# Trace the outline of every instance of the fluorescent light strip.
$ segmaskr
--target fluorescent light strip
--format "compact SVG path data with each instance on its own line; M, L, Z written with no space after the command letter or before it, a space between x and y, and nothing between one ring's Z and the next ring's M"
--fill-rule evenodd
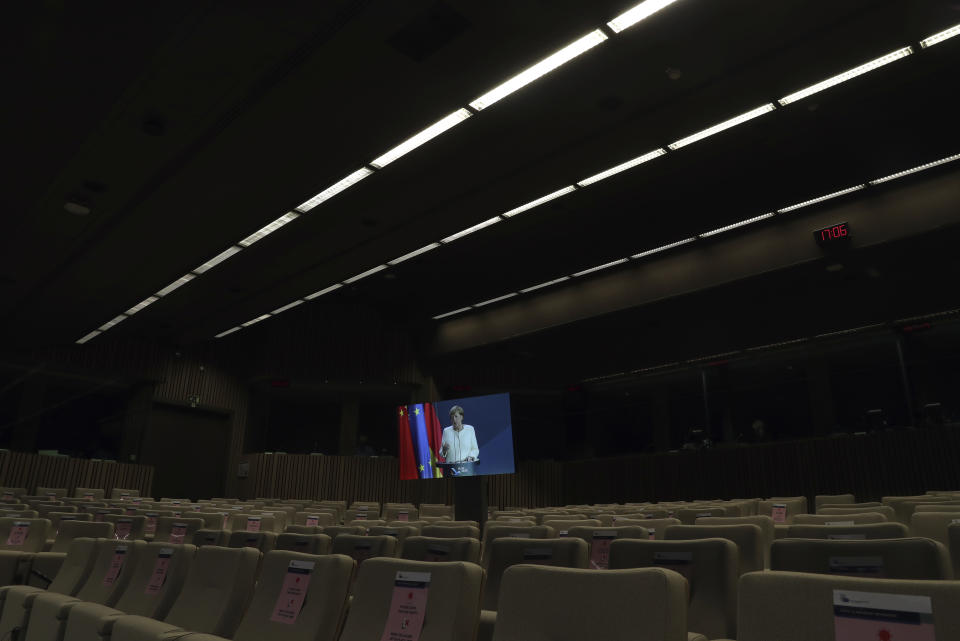
M239 246L248 247L263 238L279 229L301 215L295 211L291 211L270 223L239 242Z
M528 68L469 103L470 107L477 111L481 111L507 96L522 88L608 39L600 29L596 29L537 63Z
M652 254L668 250L697 240L697 237L691 237L682 240L649 250L636 254L631 256L631 259L637 259L645 257Z
M137 313L160 299L156 296L150 296L124 312L127 316L131 316Z
M700 234L699 237L704 238L747 225L775 216L775 212L770 212L762 215L745 220Z
M424 144L472 116L466 108L461 108L416 134L399 145L388 151L374 160L370 164L379 169L393 162L411 151Z
M667 153L665 149L659 148L655 150L647 153L606 170L577 182L576 184L581 187L585 187L632 168L653 159L661 156Z
M869 181L869 184L876 185L908 175L950 162L960 159L960 154L956 154L951 156L906 170L889 175L881 178Z
M320 204L330 199L354 185L374 172L373 170L364 167L355 171L349 175L325 189L307 201L297 206L295 210L301 213L306 213Z
M298 299L288 304L274 310L269 314L276 315L282 313L302 304L305 302L303 299Z
M607 26L617 34L630 27L677 1L675 0L645 0L607 23Z
M669 150L675 150L693 143L748 121L765 114L774 111L776 107L771 103L762 106L715 125L699 132L674 142L668 145Z
M471 227L465 229L441 240L441 243L446 244L470 234L500 222L503 220L500 216L496 216Z
M336 290L343 286L340 282L313 293L304 297L304 299L309 301L326 294Z
M960 34L960 24L959 24L921 40L920 44L922 48L927 48L945 40Z
M782 107L819 92L869 72L914 53L912 47L907 46L825 80L779 99L778 102Z
M503 217L509 218L539 206L540 205L568 194L576 190L575 185L569 185L556 191L503 213Z
M474 307L481 307L508 299L517 296L517 292L511 292L511 293L491 299L478 303L472 306Z
M572 274L573 277L578 277L582 276L598 271L628 262L628 258L621 258L623 259L616 260L584 270Z
M471 309L472 307L468 306L453 311L438 315L433 317L433 320L437 320L454 315L462 313Z
M543 288L569 280L570 280L570 276L565 276L560 278L552 280L530 287L520 290L520 293L527 293Z
M232 328L215 335L215 338L221 338L228 335L238 331L242 328L239 326L237 326Z
M76 344L84 344L91 340L102 333L100 330L95 330L81 338L76 341Z
M348 284L353 283L387 268L387 264L382 264L363 272L350 278L344 280L343 283Z
M228 259L243 249L238 246L232 246L226 250L201 265L193 270L196 274L202 274Z
M159 297L164 297L197 277L192 273L188 273L157 292L155 295Z
M253 325L267 319L271 317L270 314L264 314L241 324L241 327L245 328Z
M441 246L441 244L435 242L408 253L397 258L387 262L388 265L392 266L410 259L437 248Z
M835 192L813 199L792 205L782 209L778 209L777 213L782 214L830 199L834 198L863 189L867 185L861 184L846 189Z
M105 331L115 326L129 317L124 314L121 314L116 317L110 321L98 328L100 332Z

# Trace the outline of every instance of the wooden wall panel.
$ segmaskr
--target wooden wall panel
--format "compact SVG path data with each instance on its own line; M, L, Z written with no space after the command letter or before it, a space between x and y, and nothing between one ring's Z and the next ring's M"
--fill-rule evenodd
M0 453L0 485L10 487L26 487L31 494L37 486L50 487L66 487L72 492L77 487L101 488L109 492L115 487L139 490L142 496L150 496L154 471L151 466L127 464L73 458L45 456L30 453L5 451Z

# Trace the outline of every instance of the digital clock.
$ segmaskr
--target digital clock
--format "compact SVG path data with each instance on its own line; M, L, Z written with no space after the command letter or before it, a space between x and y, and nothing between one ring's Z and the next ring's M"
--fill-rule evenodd
M849 225L847 222L841 222L813 231L815 241L820 247L831 248L848 245L851 237Z

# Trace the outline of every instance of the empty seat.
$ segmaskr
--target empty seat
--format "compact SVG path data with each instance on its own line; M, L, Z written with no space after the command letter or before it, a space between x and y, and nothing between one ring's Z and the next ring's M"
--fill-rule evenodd
M363 535L365 532L365 528L361 526L352 526L347 525L343 526L335 526L323 527L322 532L323 533L331 537L331 539L335 541L337 537L344 534L355 535Z
M5 502L12 502L27 494L27 488L3 486L5 487L0 487L0 501Z
M382 526L386 525L386 521L381 519L377 519L365 520L362 519L358 520L354 520L347 522L347 525L364 528L365 532L367 528L377 526Z
M402 548L406 539L410 536L415 536L419 534L419 528L408 526L375 526L368 529L368 536L393 536L397 541L396 549L398 554Z
M960 524L960 513L952 512L914 512L911 517L910 526L912 536L929 538L937 541L945 546L949 546L948 527L954 524Z
M465 537L474 538L479 540L480 534L479 528L467 525L459 526L453 526L434 524L436 525L427 525L421 528L420 535L425 537L442 538L461 538Z
M340 641L368 641L383 637L391 611L391 603L395 592L399 573L413 573L413 579L429 579L426 595L425 616L418 641L474 641L478 626L480 593L484 574L478 565L464 562L432 563L390 558L375 558L366 562L359 568L353 599Z
M453 506L438 504L421 504L419 508L420 516L421 519L425 517L448 517L452 519L454 516L454 510Z
M818 510L817 515L843 516L847 516L855 514L870 513L877 513L882 514L886 517L888 521L895 521L895 512L890 506L874 506L872 507L825 507Z
M304 534L315 534L323 532L323 527L303 525L298 525L294 524L290 525L288 524L285 529L285 533Z
M23 508L21 509L0 509L0 517L14 518L19 519L27 519L46 518L52 522L53 520L50 516L51 512L43 516L36 510Z
M593 528L604 527L600 519L595 519L558 520L552 520L547 522L554 531L555 537L563 537L568 536L571 529L577 527L588 527Z
M840 540L788 539L777 541L772 545L770 570L774 570L898 579L949 579L952 575L947 549L937 541L921 538L905 538L888 540Z
M483 592L481 605L484 610L496 610L499 596L501 579L504 572L508 567L522 563L527 563L574 568L587 568L590 560L589 552L590 547L582 538L575 536L565 538L543 539L518 539L503 537L491 541L487 559L487 577Z
M415 507L409 506L387 506L383 512L384 520L388 521L414 521L418 520L419 512Z
M676 517L685 525L694 525L697 519L701 518L718 517L723 517L727 516L727 512L726 508L720 507L713 507L703 506L705 507L685 508L676 510Z
M68 496L68 488L43 487L39 486L36 489L36 496L41 497L57 499L60 499Z
M234 548L248 547L256 549L264 553L268 552L274 548L277 535L271 531L259 531L255 532L241 531L235 531L230 533L227 539L227 547Z
M613 540L624 538L628 538L648 540L652 538L648 528L635 526L600 528L590 527L576 527L571 529L568 534L569 537L579 538L589 545L589 563L586 567L593 569L605 569L608 563L609 555L609 548Z
M851 509L869 507L880 507L884 504L880 502L856 502L854 503L824 503L817 505L816 510L817 514L822 509L832 509L836 508L841 509Z
M297 552L308 554L329 554L332 547L332 540L329 536L322 534L306 534L284 533L277 536L274 549Z
M450 561L466 561L474 563L480 563L480 544L478 539L471 537L452 538L444 537L410 536L406 540L400 555L404 559L433 562Z
M50 530L50 521L46 519L30 519L10 517L1 517L0 522L0 585L8 585L22 582L25 577L28 565L34 553L41 551L47 543L47 537Z
M398 548L397 540L391 536L363 536L352 534L342 534L333 539L330 553L337 554L343 554L349 556L361 564L370 558L384 556L390 557L395 556Z
M122 501L126 501L132 498L136 498L140 497L140 490L129 488L115 488L110 491L110 498L114 499L118 499Z
M103 489L95 488L86 488L76 487L73 497L91 501L102 501L105 497L105 492Z
M760 501L757 505L757 514L771 517L773 521L776 525L788 525L792 523L794 515L808 512L805 507L806 501L798 499L769 499L771 500Z
M739 588L738 641L804 641L846 638L880 639L917 638L947 640L960 638L960 610L955 606L960 600L960 581L918 581L864 578L772 571L752 574L742 577ZM873 621L864 614L864 608L876 609L890 606L912 612L909 617L918 622L924 619L917 614L930 606L933 630L928 634L909 631L902 634L887 627L895 617L891 614L882 621ZM925 597L908 602L898 597L906 595ZM878 635L883 629L888 629L885 636ZM910 630L921 626L909 625Z
M764 567L769 567L769 549L776 537L775 525L771 517L764 515L751 515L753 516L730 517L714 517L698 518L694 525L714 526L719 525L734 525L751 524L759 526L764 536ZM802 516L798 514L795 518Z
M846 525L793 525L789 527L787 537L792 538L848 540L887 539L904 538L909 535L907 527L899 523L874 523L876 524Z
M315 526L331 526L337 524L337 516L329 512L298 512L294 518L294 524L298 525Z
M358 509L352 508L345 511L343 518L343 522L346 523L357 520L379 520L380 514L378 509Z
M837 494L835 495L815 495L814 502L815 511L819 509L822 505L829 504L853 504L857 501L855 495L851 494Z
M103 521L114 524L114 538L118 540L143 540L146 517L138 515L134 516L118 514L109 514L104 516Z
M483 538L481 544L481 558L484 565L486 564L487 548L493 540L503 537L520 538L550 538L554 536L554 530L549 526L538 526L527 523L516 524L498 523L488 521L484 529Z
M807 496L773 496L766 499L772 502L788 502L796 504L796 513L809 513Z
M735 543L726 539L709 539L682 541L648 541L633 539L620 539L611 543L609 570L648 567L661 567L677 572L686 578L690 585L690 597L687 620L690 631L702 634L711 639L736 637L737 587L739 576L739 553Z
M711 526L701 525L687 526L683 525L667 527L665 534L665 540L683 540L717 538L724 538L730 540L737 545L739 554L740 574L756 571L763 570L765 566L765 559L766 539L760 527L754 524L739 524L737 525L721 525Z
M203 528L203 520L196 518L184 518L173 516L168 517L156 517L156 529L152 540L160 542L183 543L192 541L193 534L199 529Z
M826 514L805 514L795 515L793 525L825 525L838 524L847 525L877 523L881 523L888 522L887 517L883 514L875 512L865 512L844 515Z
M239 514L232 517L229 529L235 532L243 531L252 532L258 532L263 531L274 532L276 527L276 517L269 515Z
M230 533L223 530L218 530L202 528L194 532L191 540L193 545L197 547L208 545L226 546Z

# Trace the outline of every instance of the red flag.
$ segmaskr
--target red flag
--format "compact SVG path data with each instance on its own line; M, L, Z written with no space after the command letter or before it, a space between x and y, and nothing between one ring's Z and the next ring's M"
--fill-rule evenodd
M399 476L401 480L415 479L419 478L416 456L414 449L410 430L407 407L405 406L400 406L397 411L398 415L398 442Z
M438 417L433 403L426 403L424 407L428 439L431 452L431 462L434 469L434 478L439 478L443 476L442 471L437 465L438 462L443 462L444 460L440 455L440 451L442 440L442 427Z

